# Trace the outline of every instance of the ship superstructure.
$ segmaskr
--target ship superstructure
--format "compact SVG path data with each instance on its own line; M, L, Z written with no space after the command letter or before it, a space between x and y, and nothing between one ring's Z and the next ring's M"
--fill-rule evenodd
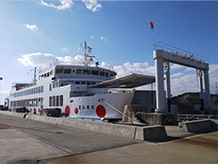
M10 110L16 110L22 108L26 109L32 113L38 114L46 110L50 114L52 110L59 114L57 115L64 114L71 117L100 119L117 119L122 118L122 115L125 105L135 104L140 100L135 100L134 97L136 94L135 87L155 82L154 81L154 77L150 76L135 74L130 75L116 79L117 72L109 69L99 67L97 63L94 67L89 65L93 60L94 56L90 56L91 48L86 45L85 42L84 50L85 48L83 65L62 65L58 64L51 67L45 71L40 72L37 80L34 79L34 83L14 83L8 98L8 105Z

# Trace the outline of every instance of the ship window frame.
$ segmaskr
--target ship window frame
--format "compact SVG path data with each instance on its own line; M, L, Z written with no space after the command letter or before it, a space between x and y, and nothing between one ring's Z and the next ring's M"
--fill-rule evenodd
M68 68L67 68L63 70L63 73L66 74L71 74L71 72L72 70Z
M52 106L51 101L52 103L52 98L53 97L49 96L49 106Z
M100 71L99 75L101 76L105 76L105 72L104 71Z
M87 69L83 69L83 74L89 75L91 71Z
M56 68L55 73L56 74L63 74L63 68Z
M59 106L59 96L56 96L55 101L55 106Z
M76 69L76 74L82 74L82 69Z
M63 95L60 95L60 106L63 106Z
M99 71L97 70L92 70L91 74L94 75L98 75L99 73Z

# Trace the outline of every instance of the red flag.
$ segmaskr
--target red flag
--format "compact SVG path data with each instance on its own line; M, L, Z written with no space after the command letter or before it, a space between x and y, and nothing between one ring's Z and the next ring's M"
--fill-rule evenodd
M153 29L154 27L153 22L151 20L149 23L150 29Z

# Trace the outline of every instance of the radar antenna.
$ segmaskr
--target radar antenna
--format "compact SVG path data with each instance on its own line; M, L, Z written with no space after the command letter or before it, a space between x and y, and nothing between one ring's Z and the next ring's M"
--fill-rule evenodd
M93 62L93 58L95 58L95 56L90 56L90 54L92 50L92 48L88 46L87 45L86 41L84 41L84 48L83 46L84 50L84 61L83 62L85 66L86 66Z

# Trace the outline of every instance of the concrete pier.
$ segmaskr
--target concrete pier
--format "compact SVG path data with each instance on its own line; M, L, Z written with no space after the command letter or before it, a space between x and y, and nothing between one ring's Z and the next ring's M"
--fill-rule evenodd
M176 163L181 164L185 163L190 164L195 163L202 164L207 163L214 164L218 163L218 132L206 133L198 135L180 129L176 126L154 126L145 128L141 127L137 132L142 132L144 139L138 139L137 136L143 136L140 134L135 133L135 138L121 136L113 134L108 134L91 130L84 129L67 126L64 126L61 118L55 119L49 117L47 123L42 121L35 120L28 118L23 118L22 115L13 116L14 113L6 115L5 112L0 112L0 163L5 164L29 163L48 164L54 164L65 163L63 164L77 163L81 164L86 163L92 164L101 162L105 164L110 163L120 163L130 164L134 163L141 164L147 163L154 164L163 163L172 164ZM164 137L158 141L150 141L146 139L147 135L150 138L155 138L156 129L159 134L159 129L161 129ZM54 121L54 123L50 123L49 121Z

